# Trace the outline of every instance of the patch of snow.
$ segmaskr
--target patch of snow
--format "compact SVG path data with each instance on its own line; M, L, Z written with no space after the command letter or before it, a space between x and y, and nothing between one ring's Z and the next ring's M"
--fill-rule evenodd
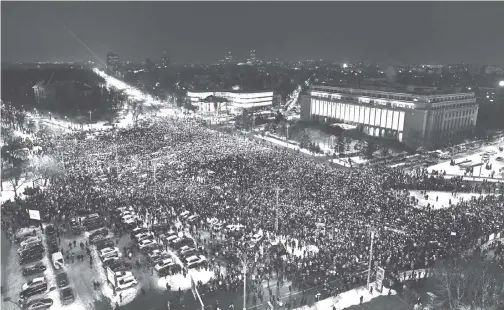
M169 284L171 287L171 291L178 291L179 289L183 290L187 290L191 288L191 282L190 280L192 275L195 282L201 281L204 284L209 282L215 275L212 270L207 270L203 269L199 270L193 269L189 269L188 274L184 278L183 274L178 274L170 276L164 277L159 278L158 283L159 288L166 289L166 284Z
M428 199L425 199L424 195L420 194L420 191L414 190L409 191L411 197L412 196L419 200L418 201L417 207L426 207L428 203L435 209L442 209L450 207L457 204L462 201L470 201L472 197L478 198L482 196L486 196L488 194L463 193L457 193L456 197L453 196L451 192L441 191L427 191ZM449 205L450 199L452 204L451 206ZM436 197L438 197L438 201L436 201Z

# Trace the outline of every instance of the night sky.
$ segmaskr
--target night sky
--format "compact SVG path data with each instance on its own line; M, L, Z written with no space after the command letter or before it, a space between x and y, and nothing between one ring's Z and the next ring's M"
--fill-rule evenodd
M1 49L3 62L62 61L96 61L95 57L69 32L73 33L103 60L107 51L114 50L123 60L142 61L149 57L158 62L165 48L174 61L179 63L190 61L212 62L222 58L229 52L242 56L255 48L259 60L272 60L278 57L285 60L324 59L339 61L363 60L414 63L447 63L504 64L504 2L240 2L1 2ZM68 32L63 25L68 25Z

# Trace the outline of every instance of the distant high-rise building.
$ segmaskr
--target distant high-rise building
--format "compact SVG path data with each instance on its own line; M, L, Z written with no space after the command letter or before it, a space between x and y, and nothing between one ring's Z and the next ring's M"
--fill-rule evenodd
M255 63L256 61L256 54L255 50L251 50L250 53L249 60L251 63Z
M110 52L106 54L106 59L107 69L114 70L112 71L117 71L119 67L120 61L118 53Z
M161 63L162 67L166 67L165 68L170 66L170 58L166 50L165 50L163 55L161 59Z
M226 63L230 63L233 62L233 57L230 51L228 54L228 55L225 56L225 61Z

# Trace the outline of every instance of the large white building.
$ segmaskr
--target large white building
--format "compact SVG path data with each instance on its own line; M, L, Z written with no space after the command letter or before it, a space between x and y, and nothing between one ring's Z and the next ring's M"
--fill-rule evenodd
M356 125L361 132L372 136L394 138L412 147L423 146L428 148L448 143L454 138L471 132L476 124L478 109L474 93L446 92L441 92L431 88L410 86L394 87L358 87L313 85L307 95L302 96L301 105L301 119L329 123L340 123Z
M218 111L227 110L232 113L240 113L243 109L258 108L272 105L274 96L273 92L254 92L232 91L202 91L198 92L192 91L187 93L187 95L190 100L192 105L198 107L199 112L210 113ZM218 99L222 97L222 101Z

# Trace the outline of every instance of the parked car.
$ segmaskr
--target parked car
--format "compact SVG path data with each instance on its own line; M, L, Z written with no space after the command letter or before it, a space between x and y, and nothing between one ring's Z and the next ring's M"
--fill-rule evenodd
M157 245L157 242L155 240L149 239L144 239L138 243L138 246L140 250L152 247L153 246Z
M121 260L119 257L111 257L113 258L109 258L103 261L102 264L103 268L106 269L108 267L117 263Z
M39 277L33 279L27 283L23 284L21 293L20 294L20 298L23 299L27 298L40 293L46 291L48 286L47 283L46 279L43 277Z
M96 231L91 234L90 233L89 239L90 241L94 238L98 236L108 236L109 232L107 228L103 228Z
M26 255L21 256L19 261L20 265L23 265L28 263L32 263L43 259L43 253L37 252L35 253L30 253Z
M40 310L49 309L53 304L53 300L50 298L38 298L40 299L35 299L27 303L24 307L25 310Z
M167 267L175 264L172 259L168 258L163 260L162 261L154 266L155 270L158 271Z
M23 276L29 276L44 272L46 270L46 266L42 263L41 262L34 265L23 268Z
M68 285L69 285L69 281L68 277L66 273L61 273L56 276L57 287L58 286L60 288L64 287Z
M18 253L21 255L23 255L23 253L33 252L40 251L44 252L44 248L43 245L41 241L37 241L39 242L29 243L28 243L18 249Z
M117 280L117 290L123 290L134 286L138 284L137 280L132 276L128 276L130 277L125 277Z
M118 279L130 276L133 276L132 272L128 271L116 271L115 274L116 278Z
M72 303L75 299L75 296L72 288L68 287L64 288L65 289L60 290L60 298L63 305L67 305Z
M194 256L187 258L186 263L187 261L187 268L196 268L201 266L206 263L206 258L202 255L197 255L199 256Z
M112 271L117 272L123 272L132 270L132 265L128 263L123 260L119 259L120 260L117 260L111 264L109 266Z
M101 259L102 258L106 257L110 254L114 253L118 253L119 252L119 248L115 247L107 247L109 248L105 248L99 251L99 255Z
M40 237L38 236L29 236L31 237L26 238L20 243L20 247L25 248L31 244L41 243L40 242L42 241Z
M36 231L35 227L31 226L33 227L22 228L16 231L16 233L14 237L15 241L18 243L24 240L25 238L33 236L36 236Z
M95 244L98 251L102 251L100 250L110 247L114 247L115 245L115 244L112 240L107 238L96 242Z
M143 233L147 233L149 229L141 227L137 227L132 230L130 235L131 239L134 239L136 235L138 235Z

